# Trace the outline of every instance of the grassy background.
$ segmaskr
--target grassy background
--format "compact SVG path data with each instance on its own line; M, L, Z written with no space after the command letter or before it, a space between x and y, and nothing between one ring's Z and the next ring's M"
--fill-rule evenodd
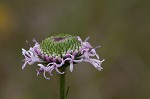
M69 99L150 99L150 93L150 49L150 2L147 0L73 0L8 0L1 0L0 3L0 74L0 99L58 99L57 75L52 76L50 81L47 80L41 75L37 78L35 69L37 68L36 64L31 66L27 66L25 70L21 70L23 57L21 54L21 48L29 49L25 42L27 39L32 46L33 44L31 39L36 38L37 41L41 42L44 38L57 33L68 33L74 35L78 35L84 40L87 36L91 36L90 43L94 46L100 45L101 47L97 51L101 58L105 58L107 60L102 65L104 69L100 72L96 70L93 66L87 63L83 63L76 65L73 72L67 71L67 82L70 87Z

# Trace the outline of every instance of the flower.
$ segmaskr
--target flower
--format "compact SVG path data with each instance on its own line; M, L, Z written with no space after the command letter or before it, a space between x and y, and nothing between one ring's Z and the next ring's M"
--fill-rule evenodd
M23 70L25 68L27 64L31 65L34 63L39 63L36 65L40 68L38 69L37 70L37 76L42 73L43 73L43 76L47 79L51 79L47 77L46 76L46 72L53 76L52 71L55 70L59 74L64 74L64 72L60 71L59 68L67 65L68 66L70 67L70 71L72 72L75 64L82 62L87 62L91 64L98 70L104 69L101 66L101 65L104 60L100 60L98 54L96 53L96 49L100 47L100 46L93 48L88 41L89 37L84 40L83 42L82 40L78 35L77 37L67 34L59 34L47 38L40 43L40 45L34 38L33 42L35 42L35 44L34 46L29 48L29 50L26 50L22 48L22 55L26 58L22 61L24 61L22 68ZM97 58L91 58L95 56Z

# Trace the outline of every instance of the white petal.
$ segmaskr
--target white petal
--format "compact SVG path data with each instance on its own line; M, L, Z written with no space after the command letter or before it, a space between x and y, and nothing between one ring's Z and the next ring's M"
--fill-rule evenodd
M26 50L23 48L22 49L22 54L25 55Z
M73 62L78 63L83 61L83 59L79 59L81 60L73 60Z
M88 36L85 40L84 42L87 42L90 38L90 36Z
M27 62L25 62L22 67L23 70L26 66Z
M101 67L97 67L97 70L101 71L103 68Z
M70 62L70 70L72 73L73 69L73 62Z
M39 65L42 69L44 66L43 64L38 64L38 67Z
M82 43L82 39L78 36L77 35L77 39Z

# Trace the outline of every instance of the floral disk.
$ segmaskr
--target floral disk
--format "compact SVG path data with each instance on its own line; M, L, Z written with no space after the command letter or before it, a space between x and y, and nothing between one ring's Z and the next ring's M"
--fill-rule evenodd
M89 37L84 40L83 42L82 40L78 35L77 37L67 34L59 34L47 38L40 43L40 44L35 40L32 41L36 44L34 46L29 48L29 50L26 50L22 48L22 55L26 58L22 61L24 61L22 68L23 70L25 68L27 64L31 65L34 63L38 63L39 68L37 71L37 77L40 73L44 73L43 74L46 79L51 79L47 77L46 76L46 72L53 76L52 71L55 70L56 70L56 72L60 74L64 74L64 72L62 72L58 69L63 66L68 65L70 66L70 70L72 73L74 65L75 64L82 62L86 62L91 63L94 67L100 71L102 69L101 65L104 60L100 60L98 54L96 53L96 49L100 47L100 46L93 48L88 41ZM96 56L96 59L91 57L93 57Z

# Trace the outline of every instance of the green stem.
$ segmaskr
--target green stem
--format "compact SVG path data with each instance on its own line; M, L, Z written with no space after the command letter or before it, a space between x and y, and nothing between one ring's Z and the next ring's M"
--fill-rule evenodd
M60 93L59 92L60 95L60 99L66 99L65 88L65 73L63 74L59 74L59 87L60 91L59 89ZM65 72L66 70L66 68L62 68L61 72L62 71Z

